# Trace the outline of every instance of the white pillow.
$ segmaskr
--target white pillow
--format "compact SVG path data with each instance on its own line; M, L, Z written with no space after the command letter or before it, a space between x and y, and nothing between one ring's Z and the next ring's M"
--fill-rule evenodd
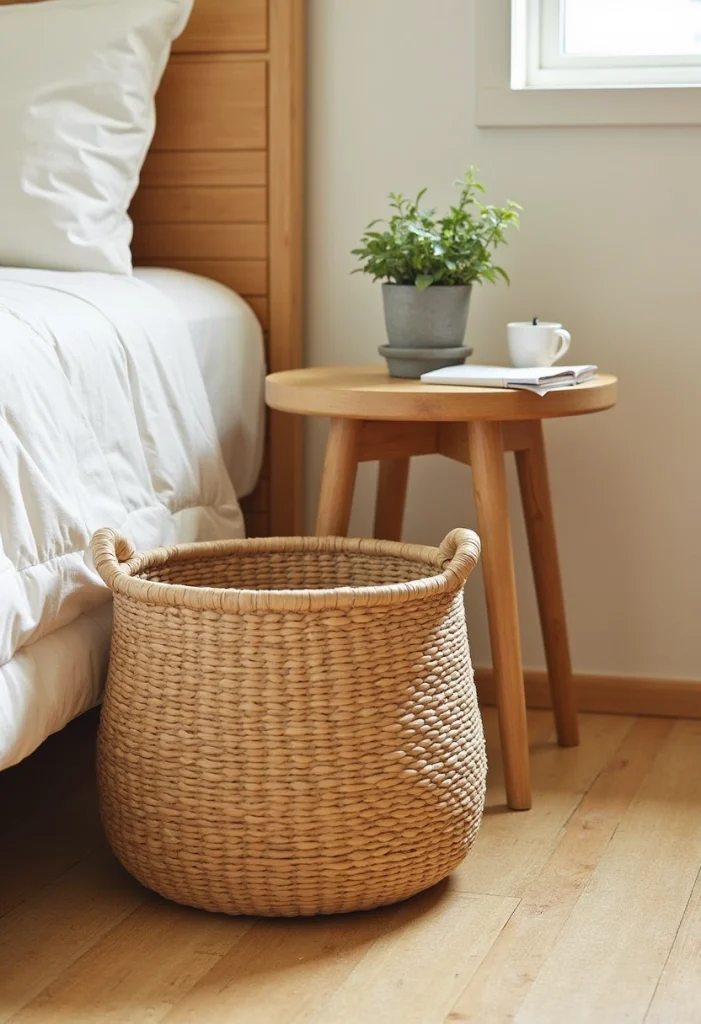
M184 29L194 0L47 0L0 7L0 265L81 271L131 272L132 223L127 213L155 127L154 96L169 55L171 42Z

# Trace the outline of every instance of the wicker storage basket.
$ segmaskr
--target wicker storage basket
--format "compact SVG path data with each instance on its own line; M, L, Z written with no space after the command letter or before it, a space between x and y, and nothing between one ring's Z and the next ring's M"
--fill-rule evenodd
M110 843L123 865L145 885L180 903L232 914L303 915L365 909L403 899L442 880L466 856L481 823L486 770L483 736L471 669L461 589L479 556L479 538L465 530L453 531L439 549L387 542L333 538L260 539L191 545L136 554L128 542L107 528L96 533L92 545L95 567L114 594L114 633L98 746L98 772L102 818Z

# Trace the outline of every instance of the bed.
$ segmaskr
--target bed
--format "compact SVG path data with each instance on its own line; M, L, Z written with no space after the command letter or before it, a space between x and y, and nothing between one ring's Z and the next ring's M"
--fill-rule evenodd
M265 362L264 335L259 321L249 304L237 293L214 280L180 270L136 267L134 277L156 290L174 305L187 324L211 409L226 468L239 501L251 496L259 480L265 448L265 423L264 390Z
M111 608L85 555L87 531L107 522L126 530L138 546L238 535L301 533L301 437L298 423L264 413L263 372L301 365L301 269L303 0L197 0L189 26L177 42L158 94L158 127L133 205L135 274L131 278L0 267L0 399L5 420L6 477L16 489L3 504L6 549L0 567L0 769L18 762L74 717L98 702L108 656ZM188 417L177 415L187 401Z

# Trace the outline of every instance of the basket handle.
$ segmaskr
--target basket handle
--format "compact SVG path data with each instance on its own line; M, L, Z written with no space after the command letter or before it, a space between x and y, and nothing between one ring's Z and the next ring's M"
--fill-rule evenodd
M124 536L111 528L101 528L93 535L90 546L94 565L101 578L110 589L114 589L114 581L118 576L131 575L123 568L123 563L128 563L136 554L133 544Z
M448 575L452 575L457 581L460 587L464 586L470 574L478 562L480 554L480 539L475 532L462 528L457 528L450 532L444 539L439 548L439 554L442 560L444 572Z

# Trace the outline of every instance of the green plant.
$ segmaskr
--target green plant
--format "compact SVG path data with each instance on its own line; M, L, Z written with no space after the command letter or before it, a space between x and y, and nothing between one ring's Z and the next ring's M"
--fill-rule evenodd
M423 188L413 201L398 193L390 193L389 198L393 213L387 222L376 220L370 223L362 237L360 246L351 252L364 264L355 271L371 274L374 278L401 285L413 284L421 290L432 285L448 286L468 284L485 279L494 282L500 277L509 282L506 270L493 262L493 251L505 241L505 230L511 226L518 227L520 206L508 200L506 208L482 204L477 197L485 191L475 176L475 169L471 167L457 183L461 188L459 200L443 217L437 217L436 210L421 208L421 201L427 190ZM375 224L386 223L385 230L374 230Z

